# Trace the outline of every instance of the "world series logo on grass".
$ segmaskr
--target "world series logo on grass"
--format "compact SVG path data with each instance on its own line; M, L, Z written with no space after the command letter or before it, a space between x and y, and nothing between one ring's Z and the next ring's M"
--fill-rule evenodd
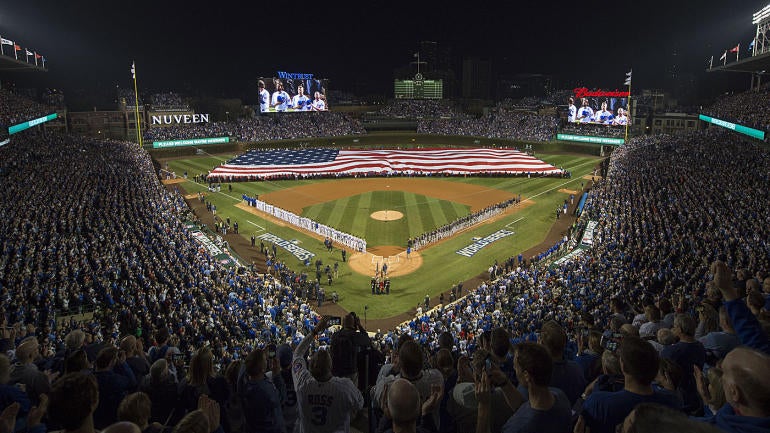
M470 258L483 248L495 241L514 234L514 232L509 230L501 229L477 241L472 244L461 249L455 252L458 254Z

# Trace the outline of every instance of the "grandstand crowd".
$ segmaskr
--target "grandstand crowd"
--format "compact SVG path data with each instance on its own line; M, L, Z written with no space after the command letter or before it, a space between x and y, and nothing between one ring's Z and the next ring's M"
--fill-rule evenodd
M558 120L555 116L545 116L526 112L512 111L508 107L498 104L498 106L488 114L477 119L458 117L424 120L418 121L418 132L422 133L448 135L464 135L491 138L500 138L531 141L548 141L554 137Z
M370 336L352 312L334 329L310 307L320 288L272 255L270 274L224 268L193 239L184 223L196 219L178 191L161 186L149 155L124 142L25 132L0 149L0 299L0 348L0 433L61 430L71 432L306 432L347 431L367 401L372 431L479 432L593 432L694 431L762 432L770 430L770 193L770 157L765 146L741 142L727 132L710 130L677 137L662 135L636 138L613 153L606 178L594 183L582 218L599 222L593 245L559 264L517 255L490 265L490 280L474 288L453 287L457 302L426 308L408 323ZM57 322L56 313L91 305L96 312ZM309 122L284 116L270 121L287 131ZM1 107L0 116L15 117L14 107ZM328 120L311 119L320 132ZM258 131L261 118L243 128ZM493 116L509 116L501 107Z
M240 141L251 142L322 137L331 137L347 135L356 135L366 133L358 121L339 113L324 112L322 113L304 113L298 116L287 115L283 116L262 116L251 119L240 119L236 121L202 123L161 128L152 128L145 131L144 136L146 140L170 140L228 136Z
M5 89L0 89L0 128L7 128L22 122L38 118L55 112L56 108L50 105L42 104L23 96L17 95L9 90Z
M765 131L770 130L770 115L767 111L767 101L770 94L770 85L764 84L758 92L743 92L725 95L721 97L711 106L702 111L706 114L724 120L726 120L756 128Z

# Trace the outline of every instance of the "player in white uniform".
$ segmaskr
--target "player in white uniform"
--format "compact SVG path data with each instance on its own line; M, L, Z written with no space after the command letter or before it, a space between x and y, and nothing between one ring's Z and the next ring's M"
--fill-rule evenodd
M594 120L599 123L606 124L611 124L614 117L611 111L607 110L607 102L605 101L601 103L601 109L594 113Z
M578 111L576 120L584 123L593 121L593 117L594 113L592 108L589 105L588 98L582 98L581 107Z
M617 110L617 114L613 120L613 124L616 125L624 125L628 124L628 118L626 114L626 111L621 107L620 106Z
M321 93L316 91L314 94L314 99L312 103L311 107L313 111L324 111L326 110L326 106L325 102L321 97Z
M272 94L271 105L276 111L283 112L287 111L288 107L291 102L291 99L288 93L284 91L283 85L281 81L277 79L276 84L276 91Z
M297 94L292 99L292 106L295 110L300 111L310 111L312 107L310 98L304 94L304 88L301 84L297 86Z
M575 122L576 120L577 107L574 105L574 98L570 97L568 100L568 117L567 121L570 122Z
M350 421L358 410L363 408L363 396L350 379L331 376L331 358L328 352L319 350L311 358L309 371L306 361L305 355L315 336L327 328L328 318L324 317L309 335L304 338L294 351L292 367L292 375L299 405L299 417L298 424L300 433L317 433L350 432Z
M270 96L269 92L265 88L265 84L263 80L258 80L258 96L259 100L260 112L264 113L269 111L270 101Z

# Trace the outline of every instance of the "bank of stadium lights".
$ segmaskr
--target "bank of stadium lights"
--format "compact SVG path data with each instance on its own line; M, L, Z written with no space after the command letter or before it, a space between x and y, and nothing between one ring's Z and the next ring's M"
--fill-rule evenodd
M768 18L770 18L770 4L769 4L759 11L754 13L753 15L752 24L758 24L764 20Z

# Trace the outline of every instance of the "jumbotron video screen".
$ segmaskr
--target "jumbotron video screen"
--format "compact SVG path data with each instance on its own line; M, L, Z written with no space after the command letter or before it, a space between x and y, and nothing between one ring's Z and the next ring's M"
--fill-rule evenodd
M574 91L574 97L570 97L568 101L567 114L567 121L571 123L596 124L612 126L623 126L632 124L631 115L628 109L628 92L616 91L591 90L584 88L576 88Z
M257 80L259 107L259 113L284 112L298 112L327 111L329 108L327 100L327 79L320 79L309 73L293 73L278 71L275 77L262 77Z

